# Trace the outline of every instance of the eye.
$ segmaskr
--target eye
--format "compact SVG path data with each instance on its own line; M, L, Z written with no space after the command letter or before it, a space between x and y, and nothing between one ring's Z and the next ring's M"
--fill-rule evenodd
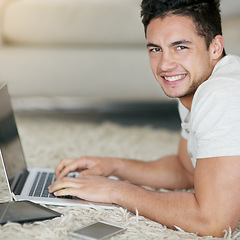
M184 46L177 46L176 49L178 51L184 50L188 48Z
M161 49L159 48L153 48L149 49L149 52L152 53L156 53L161 52Z

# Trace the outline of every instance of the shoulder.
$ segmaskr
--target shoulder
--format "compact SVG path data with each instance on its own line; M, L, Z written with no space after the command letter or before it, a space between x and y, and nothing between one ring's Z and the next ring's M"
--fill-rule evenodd
M215 106L219 103L225 104L230 106L231 102L233 104L239 104L240 98L239 89L240 91L240 57L230 55L225 57L217 63L215 67L211 76L204 83L200 85L196 92L194 96L192 105L192 109L199 107L203 105L207 105L211 103Z
M191 114L191 119L197 129L198 128L203 125L204 129L208 129L219 122L231 124L233 121L240 120L240 93L239 95L240 87L240 58L231 56L222 59L216 66L210 78L201 85L197 90L194 96L192 105Z
M215 68L211 77L198 88L194 96L191 111L191 116L190 120L192 133L196 139L197 153L197 158L204 158L222 156L228 156L239 155L240 151L239 147L240 135L240 96L239 92L240 88L240 60L237 64L238 59L230 58L225 58ZM234 66L228 67L230 61Z

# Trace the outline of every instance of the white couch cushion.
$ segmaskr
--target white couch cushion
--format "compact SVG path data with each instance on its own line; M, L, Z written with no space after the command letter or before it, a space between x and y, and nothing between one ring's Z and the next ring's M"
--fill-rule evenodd
M27 44L65 44L63 43L80 44L141 44L145 42L143 28L140 16L140 6L141 0L16 0L9 3L5 8L5 12L3 18L3 37L5 41L16 44L20 43Z

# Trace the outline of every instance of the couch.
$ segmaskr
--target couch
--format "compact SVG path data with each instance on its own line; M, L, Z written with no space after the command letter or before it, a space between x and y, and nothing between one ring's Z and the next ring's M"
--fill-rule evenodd
M141 0L8 0L0 0L0 30L1 36L0 59L0 82L7 82L16 107L20 107L24 105L52 106L57 105L65 107L78 107L87 103L98 104L106 102L137 102L168 101L151 72L149 64L143 27L140 18L140 6ZM239 17L226 21L227 36L230 40L232 48L238 47L239 35ZM234 27L238 29L237 36Z

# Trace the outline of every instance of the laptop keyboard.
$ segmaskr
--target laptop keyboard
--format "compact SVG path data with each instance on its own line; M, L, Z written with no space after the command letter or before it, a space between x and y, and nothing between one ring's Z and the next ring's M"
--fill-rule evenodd
M38 172L36 176L33 184L29 193L29 196L39 197L43 197L54 198L56 197L48 191L48 186L52 184L55 180L55 174L52 172ZM70 174L69 177L76 177L75 174ZM66 198L73 198L70 196L63 196Z

